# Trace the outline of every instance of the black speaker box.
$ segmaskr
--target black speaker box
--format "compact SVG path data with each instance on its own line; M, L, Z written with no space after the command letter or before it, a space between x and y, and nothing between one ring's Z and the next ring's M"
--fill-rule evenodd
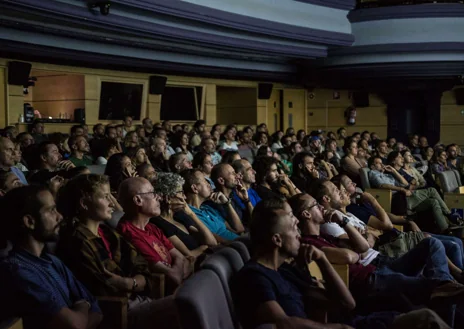
M149 85L149 92L150 94L161 95L163 94L167 79L167 77L161 76L150 76Z
M353 95L353 103L354 107L360 108L365 107L369 107L369 93L365 92L354 92Z
M32 65L29 63L13 61L10 61L8 65L8 84L13 85L23 85L21 86L27 85Z
M82 124L85 124L85 109L81 108L78 108L74 110L74 122Z
M268 100L270 97L272 92L273 86L273 84L267 83L259 83L258 88L258 99L264 99Z
M455 89L454 92L456 100L456 104L459 105L464 105L464 88L458 88L460 89Z

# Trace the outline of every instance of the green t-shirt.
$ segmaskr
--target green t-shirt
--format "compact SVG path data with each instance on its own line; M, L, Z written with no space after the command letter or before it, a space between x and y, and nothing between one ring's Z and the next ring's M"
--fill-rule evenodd
M69 159L76 167L83 166L88 166L93 164L93 160L91 157L87 156L85 156L81 159L76 158L71 156Z

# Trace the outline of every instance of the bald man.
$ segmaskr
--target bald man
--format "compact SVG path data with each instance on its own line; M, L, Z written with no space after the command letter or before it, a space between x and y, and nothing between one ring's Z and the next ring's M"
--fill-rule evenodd
M5 171L11 170L20 180L23 185L27 185L28 183L24 175L21 170L20 170L14 166L14 146L13 142L9 139L5 137L0 137L0 169L7 170Z
M249 222L253 208L247 190L243 185L241 178L237 174L232 166L228 164L219 164L213 167L210 177L216 187L216 191L221 192L227 197L229 198L230 202L226 204L222 205L207 203L219 211L224 218L229 218L233 224L234 223L240 224L243 222ZM247 207L245 213L237 202L232 196L233 191Z
M118 197L125 213L118 225L118 230L145 258L148 261L151 271L165 274L168 280L166 290L172 292L186 278L191 274L191 264L190 260L185 258L172 244L159 228L150 223L150 218L160 216L160 198L155 194L153 186L147 179L140 177L134 177L126 180L121 183Z

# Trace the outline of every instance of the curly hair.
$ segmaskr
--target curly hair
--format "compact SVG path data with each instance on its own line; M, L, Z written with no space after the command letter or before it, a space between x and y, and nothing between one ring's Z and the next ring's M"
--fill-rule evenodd
M159 172L158 177L154 186L154 191L158 194L165 196L174 196L179 190L179 186L181 189L185 182L184 178L177 174L173 173Z

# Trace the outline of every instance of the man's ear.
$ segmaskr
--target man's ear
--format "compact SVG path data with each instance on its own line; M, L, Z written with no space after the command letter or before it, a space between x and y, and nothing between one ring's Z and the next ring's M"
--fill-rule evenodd
M196 185L194 184L191 185L191 191L192 189L193 193L198 194L198 189Z
M0 195L1 197L5 196L6 192L4 190L0 189Z
M327 195L324 195L322 199L323 202L330 203L331 198Z
M281 247L282 247L282 239L280 235L281 234L275 233L272 237L272 241L276 246Z
M217 179L218 183L221 183L219 184L224 185L225 181L224 178L220 177Z
M34 230L36 226L36 222L34 218L30 215L26 215L22 217L23 224L26 228L30 230Z
M299 166L298 167L301 169L303 168L303 164L301 163L297 165Z
M151 151L153 151L154 153L155 149L155 145L151 145L150 147Z
M305 210L302 212L302 216L308 219L310 219L312 217L309 211L307 210Z
M141 206L142 204L142 199L140 195L136 195L133 197L133 201L136 206Z

